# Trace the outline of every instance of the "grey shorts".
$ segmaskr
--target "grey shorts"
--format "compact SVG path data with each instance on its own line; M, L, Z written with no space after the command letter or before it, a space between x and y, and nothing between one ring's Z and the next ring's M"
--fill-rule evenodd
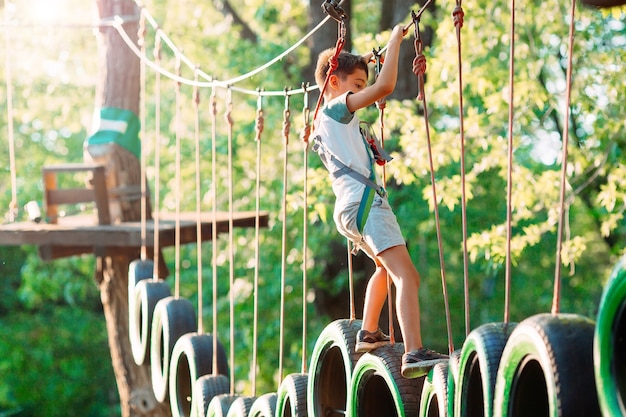
M359 233L356 220L359 207L359 202L342 208L336 208L334 215L335 223L339 232L344 236L352 241L357 249L361 249L372 259L385 250L392 247L405 244L397 219L386 199L376 195L372 205L364 227L363 234Z

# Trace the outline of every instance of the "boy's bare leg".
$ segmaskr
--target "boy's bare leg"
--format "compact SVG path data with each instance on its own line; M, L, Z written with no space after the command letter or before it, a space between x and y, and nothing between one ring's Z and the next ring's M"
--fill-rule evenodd
M396 302L397 316L402 333L405 346L405 352L409 352L423 347L421 335L420 318L420 311L418 291L420 282L420 277L411 259L406 246L402 245L398 245L384 251L377 256L392 278L396 287Z
M376 270L369 280L367 285L364 304L362 328L371 332L375 332L379 326L379 320L382 309L387 297L387 271L381 266L377 265Z

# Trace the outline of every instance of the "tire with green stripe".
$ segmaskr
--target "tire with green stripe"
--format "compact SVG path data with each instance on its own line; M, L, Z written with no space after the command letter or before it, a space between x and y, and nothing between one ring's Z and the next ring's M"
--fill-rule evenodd
M193 386L192 393L192 417L205 417L210 403L213 398L219 395L228 393L230 388L230 384L228 376L219 374L212 374L202 376L196 380Z
M187 333L178 338L172 352L169 379L169 394L172 417L190 417L194 402L192 389L197 379L213 372L213 335L207 334ZM217 340L217 373L228 376L228 369L225 351L221 343Z
M604 289L600 303L594 337L594 372L600 407L604 416L613 416L626 415L626 279L626 255L616 264Z
M308 374L304 373L290 374L285 377L280 386L277 393L277 398L276 417L305 417L308 415L307 404L307 396Z
M316 341L311 357L307 390L307 396L308 412L311 417L325 417L334 413L345 414L348 406L348 392L354 366L362 354L355 352L356 335L361 326L361 320L339 319L327 325Z
M593 373L593 342L594 322L582 316L571 314L539 314L528 318L519 323L511 334L502 355L495 385L494 417L512 416L561 417L581 416L592 417L600 415Z
M489 417L493 415L493 402L495 385L501 356L511 333L516 326L516 323L488 323L480 326L469 333L462 347L459 359L459 371L454 398L455 417L463 417L474 416Z
M419 396L423 388L424 378L405 379L401 374L401 365L404 348L403 344L397 342L396 344L379 348L362 356L356 364L353 371L349 394L349 411L348 415L356 417L377 417L381 416L392 417L410 417L417 416L419 412Z
M228 410L227 417L248 417L253 404L257 397L245 396L240 396L233 401Z
M448 363L437 363L424 380L423 387L421 393L419 411L419 417L447 417L449 400L448 383L449 368Z
M170 296L159 301L155 307L152 324L152 337L150 347L151 351L150 356L152 386L156 399L161 402L165 402L168 398L169 388L170 363L174 347L179 338L186 334L196 332L197 326L194 307L187 299Z
M457 349L450 354L450 358L448 362L448 398L449 396L448 405L448 416L454 416L454 400L456 393L456 388L459 375L460 360L461 350Z
M226 417L230 408L234 401L238 399L241 396L238 394L223 394L214 397L210 402L207 411L206 417Z
M276 413L277 401L277 393L267 393L258 397L255 401L251 408L249 413L249 417L275 417Z
M166 282L161 280L157 281L149 279L144 279L137 282L129 296L132 296L132 303L129 299L129 336L133 358L136 364L140 366L150 361L150 346L152 335L152 324L154 312L157 303L171 294L169 286Z

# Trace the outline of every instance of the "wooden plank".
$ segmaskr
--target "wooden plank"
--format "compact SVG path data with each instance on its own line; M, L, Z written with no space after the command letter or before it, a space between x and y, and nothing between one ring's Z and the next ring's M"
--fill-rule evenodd
M93 216L70 216L60 219L58 224L26 222L8 224L0 226L0 245L7 246L32 245L41 245L75 247L91 247L95 246L117 248L141 247L141 222L126 222L108 225L99 225ZM160 245L164 247L175 245L176 224L173 214L162 214L159 219L159 233ZM195 243L197 239L195 213L180 213L181 244ZM238 212L233 214L233 227L250 228L255 227L256 216L254 212ZM202 213L201 218L201 237L203 241L211 241L213 220L212 213ZM215 221L218 233L228 232L229 228L228 212L218 212ZM146 240L149 246L154 240L154 220L146 222ZM259 219L261 227L268 227L268 212L262 212Z

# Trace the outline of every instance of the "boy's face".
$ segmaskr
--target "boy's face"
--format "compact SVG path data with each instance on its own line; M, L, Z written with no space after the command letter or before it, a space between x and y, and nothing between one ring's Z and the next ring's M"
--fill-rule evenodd
M362 69L356 69L353 73L346 76L343 79L333 73L329 81L330 89L329 89L332 94L332 98L339 96L349 91L355 93L363 89L367 86L367 73Z

